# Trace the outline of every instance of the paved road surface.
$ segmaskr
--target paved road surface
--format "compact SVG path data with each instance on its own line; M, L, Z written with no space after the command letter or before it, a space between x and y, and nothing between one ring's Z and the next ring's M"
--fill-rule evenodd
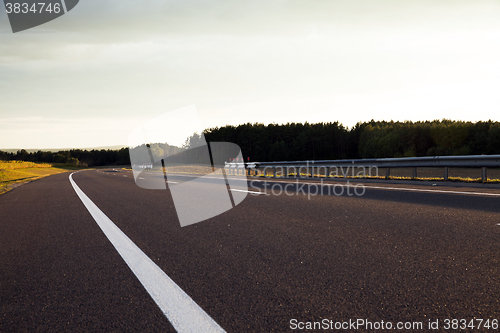
M232 210L206 221L181 228L168 191L140 189L136 186L129 171L108 169L78 172L72 176L76 184L104 214L226 332L292 332L290 321L319 321L323 319L341 322L362 318L376 322L422 322L425 328L429 320L444 319L500 318L499 242L500 228L500 196L457 193L462 192L500 193L500 188L455 187L368 183L364 196L294 195L297 185L289 185L289 195L249 195L242 203ZM70 184L69 174L59 174L20 187L0 197L0 332L95 331L175 332L174 328L94 220ZM433 190L453 191L448 193L400 190L393 187ZM264 190L263 182L254 182L249 189L253 191ZM200 188L210 188L210 182L200 182Z

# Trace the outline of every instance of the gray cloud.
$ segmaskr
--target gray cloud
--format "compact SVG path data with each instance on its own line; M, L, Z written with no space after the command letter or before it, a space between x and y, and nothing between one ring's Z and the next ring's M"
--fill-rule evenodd
M396 89L411 89L433 84L487 79L496 74L487 65L497 62L500 55L500 3L492 1L395 1L335 1L327 0L253 1L215 0L177 1L84 0L66 15L45 25L16 34L9 33L6 14L0 9L0 118L41 116L50 119L78 119L88 117L147 117L193 103L209 107L214 116L210 125L223 125L228 122L242 122L257 119L281 122L292 121L293 111L267 107L277 100L304 101L326 100L332 96L375 94ZM251 113L230 112L231 106L259 104L259 108ZM357 121L373 115L359 113ZM228 112L213 111L224 107Z

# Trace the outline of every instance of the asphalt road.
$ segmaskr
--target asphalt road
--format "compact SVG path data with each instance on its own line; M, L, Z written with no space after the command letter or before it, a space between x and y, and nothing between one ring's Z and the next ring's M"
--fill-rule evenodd
M141 189L135 184L130 171L108 169L78 172L73 175L74 181L95 205L211 318L227 332L294 332L292 323L327 320L340 323L360 319L376 322L423 322L423 331L429 331L427 322L439 320L440 330L444 330L445 319L500 319L499 241L500 229L500 195L500 187L447 185L429 186L422 183L367 184L363 195L310 195L322 188L333 188L334 182L315 188L301 185L319 182L307 181L297 184L293 180L249 183L249 191L265 191L270 195L249 193L245 200L233 209L208 220L181 228L170 191ZM58 174L27 184L0 196L0 332L93 332L175 332L174 327L101 229L74 190L66 174ZM198 182L201 189L210 191L215 185L208 181ZM180 182L191 179L180 176L169 180ZM277 193L288 183L287 192Z

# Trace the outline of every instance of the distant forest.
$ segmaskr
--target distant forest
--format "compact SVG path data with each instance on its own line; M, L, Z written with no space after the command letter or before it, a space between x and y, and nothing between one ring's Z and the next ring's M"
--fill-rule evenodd
M327 159L376 158L463 155L500 154L500 123L492 121L482 122L470 122L446 120L415 122L373 121L360 123L349 129L338 122L309 124L310 123L291 123L280 125L249 124L211 128L204 131L205 138L209 142L223 141L236 143L240 146L245 160L256 161L317 160ZM20 160L37 162L78 164L92 166L115 165L130 165L129 153L126 147L119 150L82 150L78 149L55 152L29 152L21 150L14 153L0 152L0 160ZM164 144L153 144L151 148L160 149L167 155L172 155L181 151L182 149ZM197 133L186 141L184 148L188 148L194 143L198 144L200 137Z
M130 165L130 161L128 148L123 148L119 150L86 150L76 149L54 152L45 151L29 152L24 149L17 151L17 153L12 153L0 151L0 160L16 160L51 163L62 163L71 164L77 166L93 166L116 165Z
M461 121L443 120L413 122L373 121L360 123L349 129L337 122L312 124L290 123L283 125L246 124L237 126L227 126L207 129L204 133L207 141L221 141L234 142L240 146L246 161L248 157L253 161L319 160L324 159L414 157L427 156L500 154L500 123L492 121L474 123Z

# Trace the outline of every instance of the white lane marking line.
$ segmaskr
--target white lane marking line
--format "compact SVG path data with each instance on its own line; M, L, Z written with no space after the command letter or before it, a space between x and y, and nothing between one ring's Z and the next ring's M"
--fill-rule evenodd
M459 194L470 195L474 195L495 196L500 196L500 194L494 193L476 192L458 191L436 190L423 189L405 188L382 187L372 186L367 186L365 185L366 188L379 189L397 190L410 191L424 192L443 193Z
M458 194L473 195L498 196L500 197L499 193L474 192L460 191L435 190L427 189L418 189L412 188L394 187L372 186L363 184L365 188L378 189L394 190L411 191L425 192L444 193ZM338 183L334 184L322 183L324 184L318 183L303 183L299 182L299 184L309 185L330 186L347 186L346 184L342 184ZM296 182L272 180L270 178L269 182L278 183L296 184ZM354 183L354 182L349 185L354 186L358 184L362 184L362 183ZM255 181L261 182L265 182L268 180L252 180Z
M473 195L496 196L500 197L500 194L496 193L476 192L458 191L436 190L423 189L391 187L381 187L365 185L364 184L364 188L394 190L411 191L425 192L442 193ZM248 178L247 180L243 178L240 180L263 182L267 181L275 183L279 183L296 184L296 182L285 181L281 180L273 180L271 177L265 180ZM338 183L333 184L323 183L322 186L347 186L346 184L342 184ZM300 184L309 185L321 185L321 183L305 183L299 182ZM187 177L191 178L195 176L176 175L176 177ZM352 183L351 186L358 184L362 184L362 183ZM210 178L219 179L214 177L203 177L206 178ZM178 182L167 181L167 182L176 183Z
M245 190L233 189L229 189L232 191L241 192L255 194L266 194L262 192L252 191Z
M194 178L198 179L200 176L201 175L191 175L173 174L168 174L172 177L177 177ZM247 176L243 176L239 175L241 176L234 176L233 180L236 180L247 181L249 180L245 177ZM220 179L220 177L208 176L205 174L203 174L203 179ZM233 177L232 175L228 175L228 176Z
M167 179L167 183L171 183L176 184L179 182L169 181ZM138 179L143 180L146 178L140 177L138 177ZM128 176L123 176L126 177Z
M168 319L177 332L188 332L192 333L205 332L226 332L177 285L138 247L95 205L77 185L72 178L73 172L69 177L70 182L79 198L112 244Z

